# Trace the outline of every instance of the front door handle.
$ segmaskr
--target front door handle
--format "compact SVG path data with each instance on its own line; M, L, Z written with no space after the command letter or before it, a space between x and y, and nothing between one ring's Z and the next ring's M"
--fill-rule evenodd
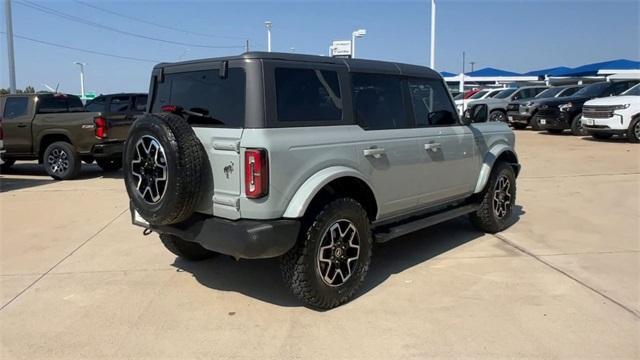
M439 143L427 143L429 144L424 144L424 149L428 151L431 151L436 152L441 148L441 144Z
M366 149L362 152L366 156L371 156L377 159L381 158L384 153L385 155L385 149L383 148L372 148L368 149Z
M27 126L27 125L23 123L21 123L17 125L17 127L22 128L28 127Z

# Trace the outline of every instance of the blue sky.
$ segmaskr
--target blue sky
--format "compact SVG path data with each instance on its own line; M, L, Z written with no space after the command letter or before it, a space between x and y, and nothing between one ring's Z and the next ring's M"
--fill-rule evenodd
M429 56L430 1L255 1L107 1L81 0L139 19L210 35L204 36L182 33L119 17L84 5L74 0L56 1L25 0L37 6L43 6L125 31L172 41L213 46L244 46L244 39L251 39L251 48L261 50L266 48L265 20L273 20L273 51L289 51L292 46L297 53L326 54L332 40L347 40L354 29L365 28L369 33L357 43L357 56L361 57L427 65ZM518 72L563 65L570 66L619 58L640 59L640 2L636 0L604 1L533 1L438 0L436 51L436 69L460 73L462 50L467 52L467 61L476 61L475 69L490 66ZM78 69L74 61L86 62L86 89L102 93L125 91L146 91L153 62L147 62L119 59L58 48L17 38L15 44L18 88L30 85L42 90L44 83L54 86L59 83L61 92L79 93ZM214 49L170 44L141 39L70 21L23 5L20 0L12 0L14 32L19 35L68 46L151 60L171 61L210 57L240 53L242 49ZM8 87L8 79L5 35L1 34L0 87ZM6 28L3 15L2 32Z

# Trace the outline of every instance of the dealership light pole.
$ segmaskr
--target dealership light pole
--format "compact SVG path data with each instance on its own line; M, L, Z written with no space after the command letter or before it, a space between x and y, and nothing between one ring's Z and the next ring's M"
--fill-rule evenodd
M272 51L271 42L271 36L272 22L270 21L265 21L265 25L267 29L267 48L268 52L270 52Z
M430 53L430 67L435 70L435 41L436 19L436 0L431 0L431 30Z
M12 14L11 8L11 4L10 0L5 0L5 9L6 27L7 43L8 63L9 67L10 93L15 95L16 91L15 63L13 37Z
M80 77L81 93L81 97L83 100L85 96L84 85L84 65L85 67L86 63L79 62L75 62L73 63L80 66Z
M352 31L351 51L351 57L354 58L355 58L355 39L364 37L366 34L366 29L359 29L353 32Z

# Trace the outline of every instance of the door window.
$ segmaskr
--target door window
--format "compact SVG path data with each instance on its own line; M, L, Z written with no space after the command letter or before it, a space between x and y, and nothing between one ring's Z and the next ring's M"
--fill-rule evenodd
M134 98L134 107L135 111L142 112L146 111L147 99L147 95L139 95Z
M7 97L6 99L3 117L4 119L8 120L23 116L27 114L28 97Z
M275 78L278 120L283 122L294 121L338 121L342 119L342 101L337 72L333 71L295 68L276 68L275 73Z
M115 96L111 97L109 108L109 112L117 113L126 112L128 111L131 100L130 101L130 96Z
M458 123L454 108L444 86L441 81L433 79L409 79L408 83L414 114L416 127L454 125Z
M357 73L352 75L352 87L354 111L355 118L358 124L366 130L396 129L413 127L406 113L402 95L402 89L400 77L390 75L370 74L361 74Z

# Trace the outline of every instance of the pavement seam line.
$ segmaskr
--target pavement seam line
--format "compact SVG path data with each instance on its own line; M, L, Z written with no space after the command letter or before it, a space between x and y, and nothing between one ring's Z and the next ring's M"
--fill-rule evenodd
M634 316L635 317L640 319L640 314L619 301L612 298L596 288L590 285L553 264L532 253L508 239L503 234L492 234L494 236L508 245L540 262L548 267L565 276L571 279L580 285L588 289L613 303L617 305Z
M84 241L45 272L37 278L30 284L7 302L0 307L0 311L4 310L6 307L28 290L52 271L59 265L71 256L91 240L93 239L102 232L113 223L129 209L125 208L124 210L119 213L109 221L96 232Z

